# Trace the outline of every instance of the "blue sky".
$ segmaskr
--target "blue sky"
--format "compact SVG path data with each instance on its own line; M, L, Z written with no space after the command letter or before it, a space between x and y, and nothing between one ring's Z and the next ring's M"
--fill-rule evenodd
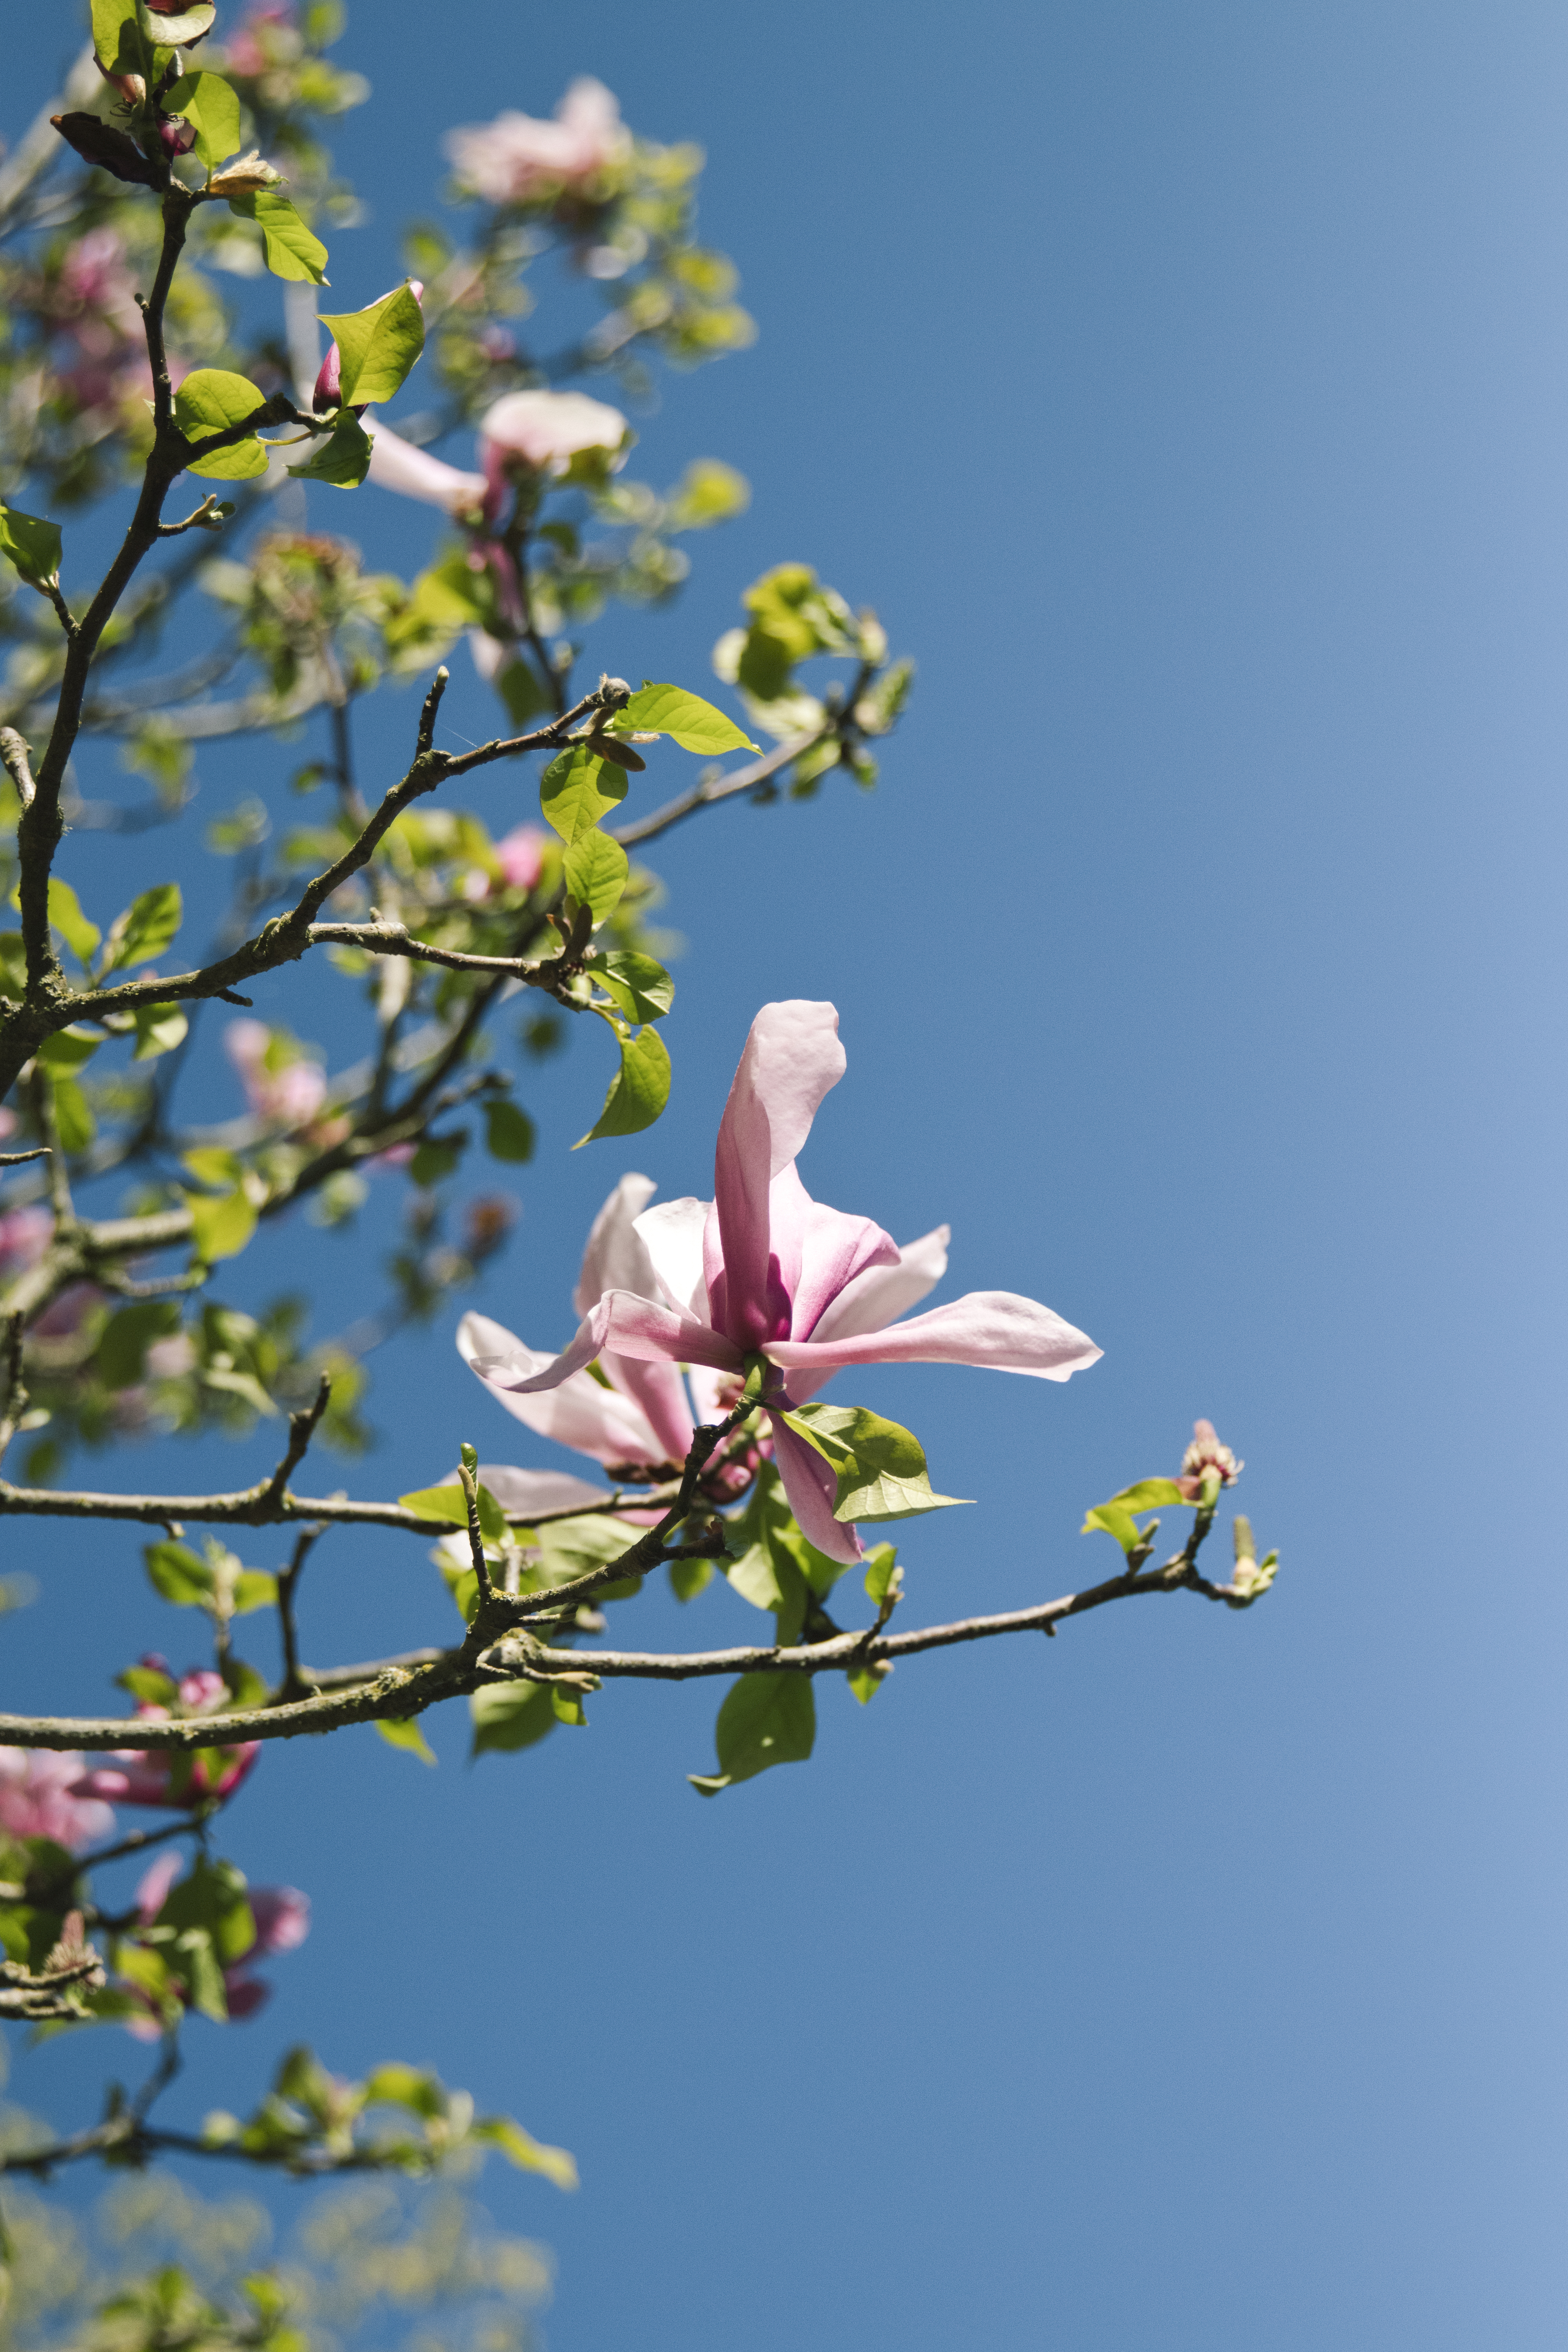
M850 1056L802 1171L815 1193L909 1235L952 1221L950 1286L1029 1291L1093 1333L1106 1360L1066 1389L931 1368L869 1375L854 1394L920 1430L939 1486L982 1501L906 1541L911 1620L1044 1599L1106 1570L1082 1510L1133 1476L1171 1469L1199 1412L1248 1458L1239 1501L1285 1565L1267 1604L1240 1617L1183 1598L902 1667L869 1710L825 1690L816 1758L704 1805L683 1779L710 1762L712 1690L606 1692L586 1732L468 1770L459 1720L434 1722L435 1774L363 1735L268 1754L231 1822L240 1860L312 1891L317 1928L254 2026L195 2032L184 2109L242 2099L297 2037L347 2072L395 2053L431 2063L579 2155L581 2195L488 2175L491 2208L558 2251L550 2345L935 2349L959 2340L1100 2352L1466 2352L1481 2340L1542 2352L1563 2339L1563 1604L1553 1461L1561 1461L1565 112L1568 37L1548 7L893 6L468 5L448 45L405 0L355 10L341 55L377 86L339 147L372 212L335 252L349 302L391 283L406 192L435 185L440 130L509 104L546 112L575 71L602 76L639 130L707 147L703 230L740 261L755 350L667 387L637 456L656 481L716 454L752 478L750 515L707 542L681 604L602 629L594 659L697 686L749 580L790 557L879 610L921 683L876 794L709 817L658 856L682 932L671 1111L647 1137L566 1155L607 1075L586 1045L529 1083L544 1135L517 1238L479 1303L541 1345L563 1333L581 1236L624 1167L696 1191L749 1017L770 996L832 997ZM81 1628L67 1654L43 1606L9 1623L8 1698L93 1708L124 1655L162 1636L128 1541L37 1525L6 1544ZM386 1351L372 1404L384 1446L346 1474L352 1492L396 1492L473 1436L484 1455L546 1461L476 1390L439 1331ZM420 1554L336 1538L310 1570L311 1654L353 1657L442 1634L447 1605ZM68 2120L122 2051L84 2038L23 2063L16 2095ZM127 1485L236 1483L270 1460L265 1433L247 1448L157 1449L118 1466ZM409 509L319 491L313 519L409 567ZM324 1323L354 1309L363 1248L309 1236L299 1249ZM647 1639L747 1637L751 1612L722 1592L690 1615L646 1601ZM204 808L277 785L296 754L262 746L204 776ZM280 980L262 1007L319 1035L322 992ZM372 720L366 750L392 773L412 726L405 702ZM509 769L473 781L496 829L529 788ZM478 735L485 703L464 677L448 713ZM544 1995L569 2032L523 2028Z

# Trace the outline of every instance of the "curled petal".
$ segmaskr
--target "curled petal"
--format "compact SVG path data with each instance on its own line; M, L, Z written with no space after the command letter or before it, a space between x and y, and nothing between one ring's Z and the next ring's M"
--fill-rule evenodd
M601 1209L588 1235L573 1303L579 1317L586 1315L608 1289L627 1289L654 1299L660 1296L654 1265L636 1223L656 1189L653 1180L634 1172L625 1175Z
M500 1363L526 1379L564 1360L530 1349L502 1325L472 1312L463 1317L458 1334L458 1352L511 1414L538 1433L607 1465L663 1460L667 1452L635 1399L601 1385L581 1369L597 1350L590 1349L552 1381L538 1383L552 1392L542 1395L495 1379L492 1367Z
M1038 1303L1008 1292L976 1292L886 1329L821 1342L772 1341L766 1354L787 1371L825 1372L851 1365L907 1362L949 1362L1023 1373L1060 1381L1099 1360L1102 1351L1086 1336Z
M743 1369L743 1352L721 1335L689 1317L627 1292L609 1292L584 1321L569 1349L543 1366L525 1349L516 1349L513 1355L468 1359L499 1394L527 1396L557 1388L603 1352L650 1361L702 1363L717 1370L739 1372Z
M824 1310L808 1336L817 1344L883 1329L930 1293L946 1271L951 1229L945 1224L900 1249L897 1265L876 1264L853 1277ZM826 1369L816 1377L801 1374L791 1380L791 1392L798 1404L809 1401L833 1374Z
M809 1543L830 1559L850 1564L863 1556L857 1529L834 1518L837 1479L829 1463L775 1414L773 1424L774 1454L790 1508Z

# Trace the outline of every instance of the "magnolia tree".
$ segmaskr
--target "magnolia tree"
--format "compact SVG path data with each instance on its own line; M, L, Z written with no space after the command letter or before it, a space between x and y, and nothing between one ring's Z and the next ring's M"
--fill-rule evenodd
M466 1705L476 1753L521 1754L625 1677L722 1683L708 1797L811 1752L821 1678L870 1702L896 1659L1056 1625L1115 1600L1182 1591L1246 1609L1274 1575L1238 1517L1227 1580L1205 1578L1198 1556L1240 1465L1205 1422L1173 1475L1143 1478L1088 1514L1117 1548L1114 1572L1086 1591L960 1622L906 1625L889 1523L940 1507L917 1438L852 1400L861 1366L957 1362L1059 1383L1100 1351L1043 1304L1004 1291L922 1306L947 1269L946 1227L900 1244L874 1220L814 1202L799 1171L816 1108L847 1068L833 1005L802 999L757 1009L713 1147L677 1201L585 1154L582 1265L559 1271L563 1350L538 1352L506 1326L507 1192L446 1204L466 1150L516 1167L535 1147L516 1077L583 1017L607 1024L619 1066L584 1143L619 1142L658 1118L671 1085L655 878L632 853L736 794L764 803L871 781L910 683L876 621L792 562L757 580L714 656L718 686L622 679L612 617L586 669L583 636L618 604L669 597L688 570L682 540L745 504L741 478L708 460L662 493L631 478L634 413L658 368L710 360L750 340L730 264L694 239L698 152L636 137L599 84L579 80L547 121L513 110L446 138L451 231L416 226L397 287L328 286L329 242L353 214L319 132L366 89L329 59L336 5L262 6L234 28L175 0L91 0L89 38L62 95L0 164L8 339L1 352L6 889L18 926L1 936L0 1516L123 1523L126 1568L193 1627L124 1667L127 1713L0 1717L0 2011L45 2034L101 2022L149 2045L142 2087L72 2128L13 2133L8 2168L44 2176L74 2158L216 2154L301 2173L431 2167L487 2146L563 2185L572 2159L402 2062L351 2084L294 2049L258 2103L184 2122L160 2106L191 2013L222 2026L264 2002L262 1962L306 1936L307 1895L250 1884L229 1853L229 1811L274 1740L366 1724L416 1749L427 1709ZM363 1354L409 1318L450 1324L488 1454L508 1413L530 1433L525 1464L431 1461L414 1492L355 1501L310 1492L310 1449L363 1446ZM209 856L118 907L73 879L70 831L178 821L197 744L309 729L313 754L290 781L315 803L279 840L258 801L207 824ZM300 1582L312 1549L345 1525L434 1549L429 1647L363 1664L304 1663ZM341 1338L313 1332L297 1301L253 1317L223 1303L234 1260L277 1247L293 1215L343 1223L372 1202L400 1218L385 1294ZM68 1484L85 1450L288 1417L270 1474L232 1491L151 1495ZM690 1605L721 1577L773 1622L752 1644L649 1654L617 1630L658 1570ZM413 579L368 572L332 525L359 499L402 502L430 558ZM400 772L365 776L353 719L367 694L413 679L423 688ZM494 837L460 800L472 772L536 761L540 818ZM324 1053L256 1016L247 985L309 957ZM458 749L441 722L447 656L459 642L500 705L494 739ZM201 1038L247 1108L217 1129L181 1113L203 1006ZM528 319L531 266L594 322L553 349ZM81 773L111 742L148 785L135 804L87 797ZM647 792L649 746L693 762L674 799ZM1162 1561L1149 1510L1185 1507L1191 1528ZM179 609L183 663L165 674L152 657ZM95 580L90 512L100 507L113 553ZM513 1043L486 1024L510 1000L528 1009ZM188 946L187 894L211 948Z

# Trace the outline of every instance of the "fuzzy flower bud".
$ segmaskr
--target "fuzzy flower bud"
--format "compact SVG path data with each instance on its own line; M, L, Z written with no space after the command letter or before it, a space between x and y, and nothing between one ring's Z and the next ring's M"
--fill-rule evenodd
M1178 1484L1188 1501L1198 1502L1206 1481L1217 1475L1221 1486L1233 1486L1245 1465L1235 1455L1232 1450L1218 1440L1214 1425L1205 1418L1195 1421L1194 1438L1184 1454Z

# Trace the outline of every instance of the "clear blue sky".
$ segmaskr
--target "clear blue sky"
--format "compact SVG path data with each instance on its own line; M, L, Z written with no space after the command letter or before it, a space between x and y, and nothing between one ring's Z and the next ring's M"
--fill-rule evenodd
M1568 29L1547 5L877 5L425 7L360 1L341 55L377 84L339 149L373 215L337 248L351 302L392 282L402 207L433 181L440 130L510 104L546 112L575 71L603 77L639 129L706 145L705 232L740 260L758 346L684 383L640 426L652 478L721 454L753 480L751 515L707 544L683 604L595 638L606 667L697 684L748 580L789 557L879 608L921 684L876 795L713 816L658 856L690 948L670 1029L679 1093L651 1136L567 1157L604 1076L585 1045L533 1087L546 1134L517 1240L480 1303L541 1345L569 1328L567 1293L588 1216L625 1168L704 1190L716 1115L751 1013L772 995L831 996L850 1055L804 1171L813 1192L910 1236L951 1218L955 1291L1000 1285L1041 1296L1100 1340L1106 1360L1064 1391L957 1370L879 1371L854 1392L921 1432L940 1486L984 1503L907 1540L912 1616L1022 1604L1105 1571L1083 1507L1173 1461L1200 1412L1249 1460L1240 1500L1286 1565L1267 1604L1239 1618L1184 1598L904 1667L868 1711L826 1690L816 1759L706 1805L685 1784L710 1758L711 1689L606 1692L588 1730L468 1771L460 1720L435 1720L436 1773L363 1734L268 1754L232 1820L240 1859L312 1891L317 1928L254 2026L193 2032L185 2112L246 2094L301 2035L344 2072L396 2053L433 2063L579 2155L579 2197L489 2173L491 2208L558 2250L552 2352L744 2345L746 2352L943 2352L955 2342L1089 2352L1554 2352L1563 2338L1563 1732L1562 1172ZM7 1699L95 1707L123 1657L163 1633L127 1539L37 1526L5 1538L80 1628L67 1654L42 1608L8 1623ZM377 1364L381 1453L348 1471L352 1492L395 1492L473 1436L489 1456L552 1460L486 1404L438 1332ZM446 1605L419 1551L333 1538L310 1569L310 1653L353 1657L443 1633ZM71 2121L121 2047L85 2037L25 2063L16 2093ZM160 1448L116 1465L126 1484L237 1482L271 1459L266 1434L244 1450ZM408 565L409 509L320 492L320 520ZM358 1303L359 1244L301 1240L324 1322ZM722 1592L690 1617L646 1601L647 1639L756 1622ZM284 773L288 751L205 766L205 807ZM491 771L473 797L498 825L521 788ZM410 726L400 706L370 736L389 772ZM280 981L263 1005L311 1031L309 999Z

